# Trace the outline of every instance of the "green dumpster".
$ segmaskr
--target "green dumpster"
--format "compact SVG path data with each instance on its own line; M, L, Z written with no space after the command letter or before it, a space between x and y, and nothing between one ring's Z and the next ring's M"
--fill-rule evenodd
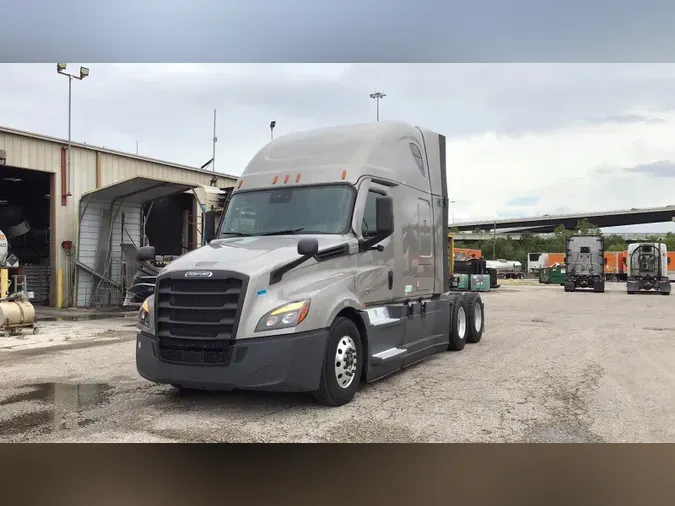
M548 284L552 283L551 282L551 272L550 267L544 267L546 268L541 268L539 271L539 283Z
M553 266L549 268L550 272L549 273L549 283L564 286L566 275L566 269L565 265L556 265L558 266Z

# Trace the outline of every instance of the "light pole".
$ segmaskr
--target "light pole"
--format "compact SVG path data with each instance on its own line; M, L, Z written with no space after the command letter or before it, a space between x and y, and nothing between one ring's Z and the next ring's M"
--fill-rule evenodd
M271 140L275 139L274 138L274 129L276 125L276 121L271 121L270 124L270 130Z
M71 115L72 107L72 79L82 80L89 75L89 69L81 66L79 76L67 73L66 71L67 63L57 63L57 73L67 76L69 81L68 96L68 145L67 168L67 192L66 197L71 195L71 123L72 113Z
M386 95L386 94L382 92L379 91L374 93L370 94L370 98L376 100L376 116L378 122L379 120L379 100L387 96Z
M451 202L450 200L451 206L451 224L454 225L454 210L455 202L453 199Z
M218 138L217 140L216 129L216 109L214 109L213 120L213 127L212 150L212 169L215 173L216 153L216 145Z

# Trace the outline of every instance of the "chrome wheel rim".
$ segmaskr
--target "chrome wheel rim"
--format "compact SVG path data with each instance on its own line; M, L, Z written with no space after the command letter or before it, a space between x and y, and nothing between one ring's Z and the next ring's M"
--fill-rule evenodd
M482 327L482 320L483 318L481 305L477 303L474 310L474 325L476 332L480 332L480 331Z
M334 370L336 379L339 386L344 389L348 388L353 382L357 372L358 361L357 352L354 340L349 336L343 336L338 343L334 360Z
M457 322L458 336L462 341L465 337L467 324L466 326L466 312L463 306L458 309Z

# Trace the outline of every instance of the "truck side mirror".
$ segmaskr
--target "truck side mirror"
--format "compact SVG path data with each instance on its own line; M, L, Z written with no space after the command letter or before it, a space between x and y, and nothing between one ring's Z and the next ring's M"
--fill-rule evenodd
M297 253L304 257L312 257L318 253L319 247L318 240L315 238L303 238L298 241L297 248Z
M203 216L203 232L205 243L207 244L215 238L216 232L216 215L215 211L206 211Z
M388 237L394 233L394 222L393 199L387 196L378 196L376 202L376 223L377 235L380 240Z
M604 261L605 265L609 264L608 263L608 258L606 257L605 256Z
M145 246L138 249L136 255L136 260L139 262L143 262L153 260L155 259L155 246Z

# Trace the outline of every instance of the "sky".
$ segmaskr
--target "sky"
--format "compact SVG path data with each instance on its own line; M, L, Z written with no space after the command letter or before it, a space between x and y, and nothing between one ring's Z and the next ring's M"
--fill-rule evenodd
M84 81L73 81L72 140L134 153L138 142L138 154L198 167L212 156L213 110L217 109L216 171L237 175L270 137L269 122L276 121L275 136L320 127L376 120L375 102L368 95L379 90L387 95L380 101L380 120L406 121L447 135L448 181L455 222L583 211L599 211L675 204L675 64L407 64L103 64L70 62L68 70L76 72L82 63L92 71ZM0 125L62 138L67 137L67 79L56 73L55 64L0 64ZM675 231L675 223L620 227L626 231Z

